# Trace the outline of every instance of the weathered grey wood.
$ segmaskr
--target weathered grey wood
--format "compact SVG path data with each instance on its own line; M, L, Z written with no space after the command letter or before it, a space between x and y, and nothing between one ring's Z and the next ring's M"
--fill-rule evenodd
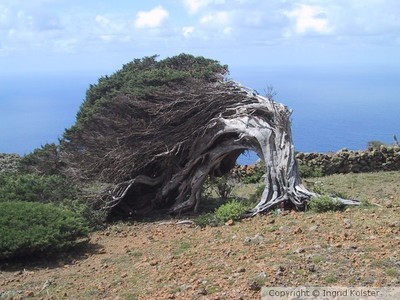
M103 107L96 109L74 139L65 143L59 154L67 163L64 174L80 182L99 183L100 188L89 198L95 207L116 215L129 216L148 214L156 210L177 214L192 210L196 211L200 205L202 187L208 176L217 177L227 174L234 166L239 155L247 150L254 150L265 164L265 189L259 202L247 215L252 216L279 206L294 207L300 210L306 208L307 204L315 194L309 191L303 186L299 177L292 138L290 118L292 112L285 106L275 102L270 98L262 96L238 83L220 78L209 82L192 78L182 85L167 86L142 96L121 94L116 96ZM358 202L341 199L345 204L353 204Z

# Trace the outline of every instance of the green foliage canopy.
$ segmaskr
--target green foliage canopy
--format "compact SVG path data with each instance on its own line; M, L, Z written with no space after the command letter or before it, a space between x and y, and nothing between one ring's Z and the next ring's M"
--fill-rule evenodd
M123 65L122 69L109 76L104 76L99 79L97 84L91 85L86 93L86 98L81 106L77 115L76 124L69 129L66 130L63 137L65 141L73 140L85 126L86 122L90 121L93 115L105 107L118 96L123 95L127 95L139 97L145 97L166 87L171 87L175 85L183 85L191 79L197 79L212 82L217 80L228 73L228 69L227 65L222 65L217 61L185 54L167 58L158 62L156 55L139 59L135 59L131 62Z

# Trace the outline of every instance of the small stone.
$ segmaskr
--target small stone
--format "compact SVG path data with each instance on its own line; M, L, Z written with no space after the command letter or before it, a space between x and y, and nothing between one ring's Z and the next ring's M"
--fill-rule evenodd
M311 272L315 272L316 270L315 265L314 264L310 264L309 266L308 264L308 270Z
M208 294L207 290L203 287L201 288L200 288L197 294L200 295L207 295Z
M261 290L261 286L255 281L254 281L250 283L249 288L250 290L255 291L259 291Z
M305 249L303 248L299 248L295 250L294 253L299 254L300 253L304 253L305 251Z
M284 275L285 268L282 266L280 266L277 268L276 275L280 276Z
M32 291L27 291L24 293L25 297L34 297L34 292Z
M385 204L385 207L388 208L392 208L393 207L393 203L391 202L389 202Z
M350 220L346 219L344 220L345 228L346 229L350 229L352 226L352 224Z
M150 266L154 266L158 265L158 261L154 260L155 261L151 261L150 264L149 262Z
M123 273L122 275L121 273L121 278L125 278L129 275L127 273Z
M397 222L393 222L388 225L390 228L394 228L398 226L398 223Z
M224 224L228 226L233 226L235 224L234 220L231 219L229 220Z
M239 273L243 273L247 270L246 269L242 267L243 268L240 268L236 271Z
M300 227L296 228L293 232L295 234L299 234L303 232L301 228Z

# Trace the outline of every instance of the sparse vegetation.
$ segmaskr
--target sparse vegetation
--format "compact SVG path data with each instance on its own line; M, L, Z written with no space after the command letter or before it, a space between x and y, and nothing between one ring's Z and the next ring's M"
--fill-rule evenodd
M325 175L324 174L322 167L318 166L310 166L306 164L299 164L299 174L301 178L317 177L321 177Z
M214 179L211 183L211 187L221 199L228 199L230 196L234 188L234 183L232 180L229 175L226 175L221 177L215 178Z
M217 226L220 224L219 221L216 216L215 213L211 212L207 212L209 213L205 213L201 214L194 219L195 224L201 227L210 226Z
M324 195L312 198L308 204L308 209L311 211L320 213L324 212L333 211L338 211L343 210L344 206L342 203L329 196L325 195Z
M248 206L241 202L236 200L233 200L229 202L220 206L215 212L216 218L217 218L219 222L223 223L229 220L233 220L235 221L240 219L243 215L249 208Z
M90 299L124 297L162 299L188 299L210 295L224 299L259 299L260 295L258 289L263 286L289 286L293 284L316 286L399 286L398 239L400 227L398 219L400 204L399 192L400 172L383 172L370 174L349 174L307 179L310 184L319 180L322 192L330 194L334 191L356 198L364 198L375 205L366 210L362 207L326 214L289 212L269 213L229 226L205 227L174 225L176 218L164 225L158 222L136 222L112 224L108 229L91 233L91 239L101 248L85 254L84 258L65 256L58 267L48 260L14 264L8 268L2 265L0 276L5 282L0 288L5 298L23 298L26 294L37 300L46 296L56 298ZM236 186L231 197L248 198L256 190L257 184ZM37 293L50 277L54 283L42 293ZM210 207L209 214L202 216L216 219L215 208ZM219 207L222 203L215 194L209 199L210 205L214 199ZM34 270L34 276L29 276L30 270ZM352 276L342 276L352 271ZM331 268L334 260L336 268Z

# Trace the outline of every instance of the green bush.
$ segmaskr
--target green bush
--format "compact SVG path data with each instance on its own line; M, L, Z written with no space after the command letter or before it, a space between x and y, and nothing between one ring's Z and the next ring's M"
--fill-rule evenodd
M243 203L236 200L233 200L229 202L220 206L220 207L216 209L215 214L215 215L217 219L220 223L224 223L230 219L235 220L240 220L243 215L249 208L248 206Z
M89 230L86 222L82 217L75 213L50 204L23 202L18 201L16 202L4 202L0 203L0 259L5 259L28 256L47 253L46 255L66 250L75 245L78 238L87 236Z
M233 191L234 185L232 181L227 174L225 176L214 178L214 179L211 183L211 187L221 199L228 199Z
M70 199L76 197L77 189L73 184L63 177L58 175L45 176L34 173L28 174L11 173L9 174L0 174L0 202L16 201L37 202L41 202L45 203L52 202L61 202L65 199Z
M312 198L310 202L308 204L308 209L315 212L339 211L343 210L344 206L340 201L336 200L335 199L325 195L321 196L319 196Z
M106 212L101 210L95 209L87 201L81 200L85 198L82 194L81 189L64 177L57 175L42 175L35 173L28 174L22 173L0 173L0 202L13 202L18 201L29 202L52 203L79 214L86 219L92 228L101 228L106 218Z
M200 215L194 219L195 224L201 227L210 226L218 226L219 224L219 222L215 214L213 213L205 213Z
M299 174L301 178L318 177L322 177L324 176L324 172L321 166L311 166L304 164L299 164L298 168Z

